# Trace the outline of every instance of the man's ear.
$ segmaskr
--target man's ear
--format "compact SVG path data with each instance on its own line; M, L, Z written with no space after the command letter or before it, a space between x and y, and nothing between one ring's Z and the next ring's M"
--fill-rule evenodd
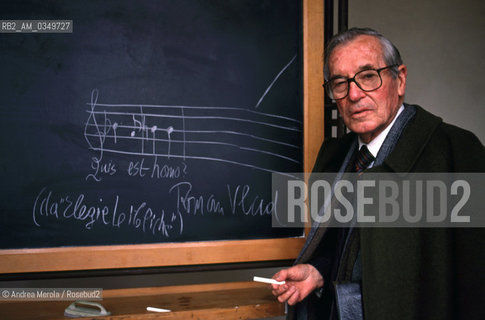
M406 89L407 69L408 68L404 65L398 66L399 74L397 78L398 84L397 82L398 88L398 95L401 97L403 97L405 93Z

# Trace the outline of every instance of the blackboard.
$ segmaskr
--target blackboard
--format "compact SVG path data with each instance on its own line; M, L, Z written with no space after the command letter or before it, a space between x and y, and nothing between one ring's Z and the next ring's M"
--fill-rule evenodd
M275 172L301 172L303 168L303 105L302 4L297 1L226 0L216 1L201 0L155 1L11 1L0 4L1 20L26 19L72 19L73 33L36 33L0 34L1 77L0 94L1 197L0 202L0 243L3 249L132 244L220 240L236 240L296 237L302 235L302 230L271 228L271 214L278 197L271 193L271 174Z

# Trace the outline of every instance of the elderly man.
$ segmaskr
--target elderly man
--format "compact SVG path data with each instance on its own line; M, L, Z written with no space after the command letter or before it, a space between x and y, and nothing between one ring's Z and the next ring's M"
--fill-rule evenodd
M485 289L485 252L483 248L484 232L479 229L415 228L313 228L301 253L294 266L276 273L273 278L287 283L273 286L273 294L291 306L288 318L309 319L363 318L370 319L484 319L483 293ZM407 70L396 47L387 39L374 30L354 28L336 36L329 42L325 59L325 87L328 95L334 100L346 125L352 132L339 139L332 139L323 144L314 167L314 172L353 172L363 170L378 172L485 172L485 148L472 133L448 124L418 106L404 104ZM357 283L349 292L353 299L344 309L336 303L336 284ZM363 159L368 160L361 168L355 166ZM346 309L350 314L342 314Z

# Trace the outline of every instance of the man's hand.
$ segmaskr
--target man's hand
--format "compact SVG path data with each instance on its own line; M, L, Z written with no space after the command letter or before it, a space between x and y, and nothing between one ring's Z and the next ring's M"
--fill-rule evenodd
M282 285L272 285L272 293L277 297L280 302L286 302L290 305L293 305L301 301L314 290L323 286L324 282L322 275L311 264L300 264L287 269L282 270L274 275L273 278L278 281L285 281L286 283Z

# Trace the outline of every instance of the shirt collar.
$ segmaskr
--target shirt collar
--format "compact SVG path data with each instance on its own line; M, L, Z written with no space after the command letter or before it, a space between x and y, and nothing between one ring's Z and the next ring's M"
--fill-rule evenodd
M393 125L398 117L404 109L404 105L401 105L396 115L390 124L375 138L370 142L367 144L363 143L359 136L358 139L359 147L359 151L362 146L362 145L366 145L371 154L375 157L377 157L377 155L384 141Z

